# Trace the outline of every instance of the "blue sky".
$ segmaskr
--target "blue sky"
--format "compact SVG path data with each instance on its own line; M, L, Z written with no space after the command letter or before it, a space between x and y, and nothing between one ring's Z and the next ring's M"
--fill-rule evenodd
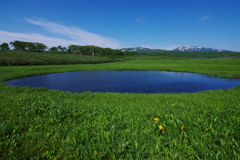
M118 48L131 47L144 47L166 49L170 50L182 46L197 46L236 51L240 51L240 0L1 0L0 20L0 43L18 40L33 42L40 42L45 44L49 47L60 45L67 47L69 44L86 45L94 45L102 47Z

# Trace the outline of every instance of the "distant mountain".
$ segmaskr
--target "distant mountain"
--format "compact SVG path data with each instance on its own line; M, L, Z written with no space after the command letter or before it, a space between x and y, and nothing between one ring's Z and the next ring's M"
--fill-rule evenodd
M149 53L163 51L162 49L152 49L144 47L137 47L133 48L123 48L119 50L126 51L135 51L139 53Z
M174 51L190 51L205 52L223 52L221 51L228 52L232 52L228 50L223 50L211 48L200 47L192 46L186 46L184 47L178 47L178 48L171 50ZM139 53L149 53L158 52L165 51L167 50L159 49L154 49L143 47L137 47L133 48L123 48L119 50L126 51L135 51Z
M229 52L230 51L217 49L211 48L200 47L192 46L186 46L184 47L179 47L175 49L171 50L174 51L197 51L202 52L200 51L214 52L219 51L217 52L225 51Z

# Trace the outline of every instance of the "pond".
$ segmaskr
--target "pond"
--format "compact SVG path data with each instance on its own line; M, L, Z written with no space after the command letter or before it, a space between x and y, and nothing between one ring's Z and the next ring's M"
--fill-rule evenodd
M51 74L29 77L7 81L3 82L7 85L10 85L22 87L26 86L39 87L44 87L48 89L54 90L58 90L74 92L79 93L88 91L93 92L108 92L131 93L173 93L192 92L196 92L208 90L225 89L234 88L235 86L240 84L240 79L228 79L224 78L212 77L200 74L189 73L179 72L157 71L118 71L114 70L108 71L88 71L68 72Z

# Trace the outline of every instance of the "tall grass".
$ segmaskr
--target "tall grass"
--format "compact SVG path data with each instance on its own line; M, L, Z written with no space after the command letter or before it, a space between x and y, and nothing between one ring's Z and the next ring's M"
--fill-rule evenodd
M240 87L238 86L232 89L208 91L196 93L170 94L147 94L93 93L88 92L82 93L74 93L51 90L41 88L5 86L3 82L4 80L33 75L80 70L131 70L135 69L142 70L168 70L204 73L226 77L240 77L239 60L166 60L140 60L100 64L94 64L42 66L5 66L0 68L1 79L0 90L0 159L240 159L240 149L239 145L240 139Z
M185 58L189 58L208 59L219 59L223 58L228 59L233 59L240 58L240 52L232 52L218 51L214 52L200 51L202 52L196 51L163 51L165 50L151 53L145 53L144 55L160 56L165 57Z
M122 62L109 63L95 64L90 65L86 64L76 65L50 65L18 66L19 67L11 66L2 66L0 72L2 79L7 80L15 78L18 78L26 76L44 74L51 73L72 71L89 70L157 70L172 71L187 72L191 72L209 75L210 76L214 76L230 78L239 78L240 72L240 59L219 59L221 60L213 59L198 60L194 59L181 60L165 59L153 60L130 60Z
M33 52L14 50L0 50L0 66L10 66L31 65L56 65L77 64L91 64L104 63L111 62L122 61L125 59L117 57L99 56L93 56L74 54L70 53L52 52Z

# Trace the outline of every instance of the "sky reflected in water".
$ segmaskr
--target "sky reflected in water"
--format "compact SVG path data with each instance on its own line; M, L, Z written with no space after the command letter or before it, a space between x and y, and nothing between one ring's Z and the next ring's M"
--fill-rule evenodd
M75 92L79 93L88 91L93 92L108 92L131 93L173 93L192 92L196 92L208 90L223 89L227 89L232 88L240 84L240 79L230 79L214 77L210 77L205 75L190 73L179 72L157 71L79 71L77 72L70 72L50 74L30 77L12 80L4 82L7 85L12 85L22 87L26 86L39 87L44 87L53 90L59 90L66 91Z

